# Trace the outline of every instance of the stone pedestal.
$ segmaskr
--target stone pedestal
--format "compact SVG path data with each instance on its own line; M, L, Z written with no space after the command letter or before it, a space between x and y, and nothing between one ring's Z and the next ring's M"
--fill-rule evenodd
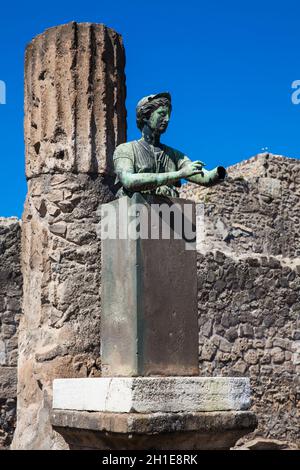
M208 378L192 376L198 374L198 339L195 228L195 206L189 201L137 195L132 198L125 198L102 206L102 308L101 347L104 377L92 379L60 379L54 381L52 424L73 449L184 449L230 449L241 436L255 429L256 419L253 413L246 411L250 405L250 387L248 379L218 377ZM157 230L162 221L163 231Z
M153 196L146 196L136 193L131 199L126 197L102 206L102 296L101 343L102 374L106 376L198 375L198 327L196 259L195 241L196 231L195 204L191 201Z

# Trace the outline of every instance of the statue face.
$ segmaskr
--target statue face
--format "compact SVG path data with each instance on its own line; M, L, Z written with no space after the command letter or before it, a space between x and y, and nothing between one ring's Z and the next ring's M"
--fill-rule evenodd
M160 106L159 108L152 112L152 113L147 123L152 130L160 134L166 131L169 122L170 116L170 110L168 106Z

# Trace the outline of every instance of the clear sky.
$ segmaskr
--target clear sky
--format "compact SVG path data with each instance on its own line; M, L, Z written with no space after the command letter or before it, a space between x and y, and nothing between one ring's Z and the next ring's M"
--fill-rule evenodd
M183 0L154 0L147 2L132 0L36 1L0 2L0 79L6 83L6 104L0 106L0 216L21 215L26 191L24 172L23 115L23 63L25 46L36 35L53 26L71 21L104 23L123 35L127 59L126 71L127 83L128 139L138 138L139 134L135 126L135 104L143 96L152 92L171 91L173 99L173 112L168 130L164 137L164 142L183 151L193 159L200 159L206 162L208 168L221 164L227 166L250 157L267 147L270 152L300 158L300 106L292 103L292 82L300 79L300 1L276 0Z

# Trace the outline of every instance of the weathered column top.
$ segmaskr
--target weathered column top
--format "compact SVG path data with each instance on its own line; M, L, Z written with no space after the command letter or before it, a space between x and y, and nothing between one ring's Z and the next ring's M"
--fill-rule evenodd
M126 140L126 118L125 99L126 93L124 69L125 65L125 54L121 36L113 30L102 24L82 23L71 22L67 24L51 28L39 35L27 46L25 61L25 119L26 173L27 179L46 173L64 172L102 174L113 174L112 155L115 147Z

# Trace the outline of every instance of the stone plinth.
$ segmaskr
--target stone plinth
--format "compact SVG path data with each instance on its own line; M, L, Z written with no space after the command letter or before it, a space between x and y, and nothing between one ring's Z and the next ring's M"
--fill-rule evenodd
M189 412L210 411L243 410L248 409L250 405L250 388L249 379L239 378L213 377L209 378L201 377L139 377L137 378L112 378L62 379L54 380L53 387L53 408L57 409L85 411L97 411L123 413Z
M60 433L68 443L71 449L127 450L229 450L239 438L255 429L257 422L254 413L246 411L212 412L184 413L155 413L149 414L127 413L107 413L66 410L52 410L51 421L56 431Z
M198 375L198 340L197 289L195 235L195 205L185 200L135 194L131 199L125 197L104 206L102 233L102 298L101 343L102 373L107 376ZM135 227L139 224L139 232L135 240ZM164 225L160 233L157 229L162 220ZM139 217L135 218L138 210ZM173 211L174 219L170 215Z

